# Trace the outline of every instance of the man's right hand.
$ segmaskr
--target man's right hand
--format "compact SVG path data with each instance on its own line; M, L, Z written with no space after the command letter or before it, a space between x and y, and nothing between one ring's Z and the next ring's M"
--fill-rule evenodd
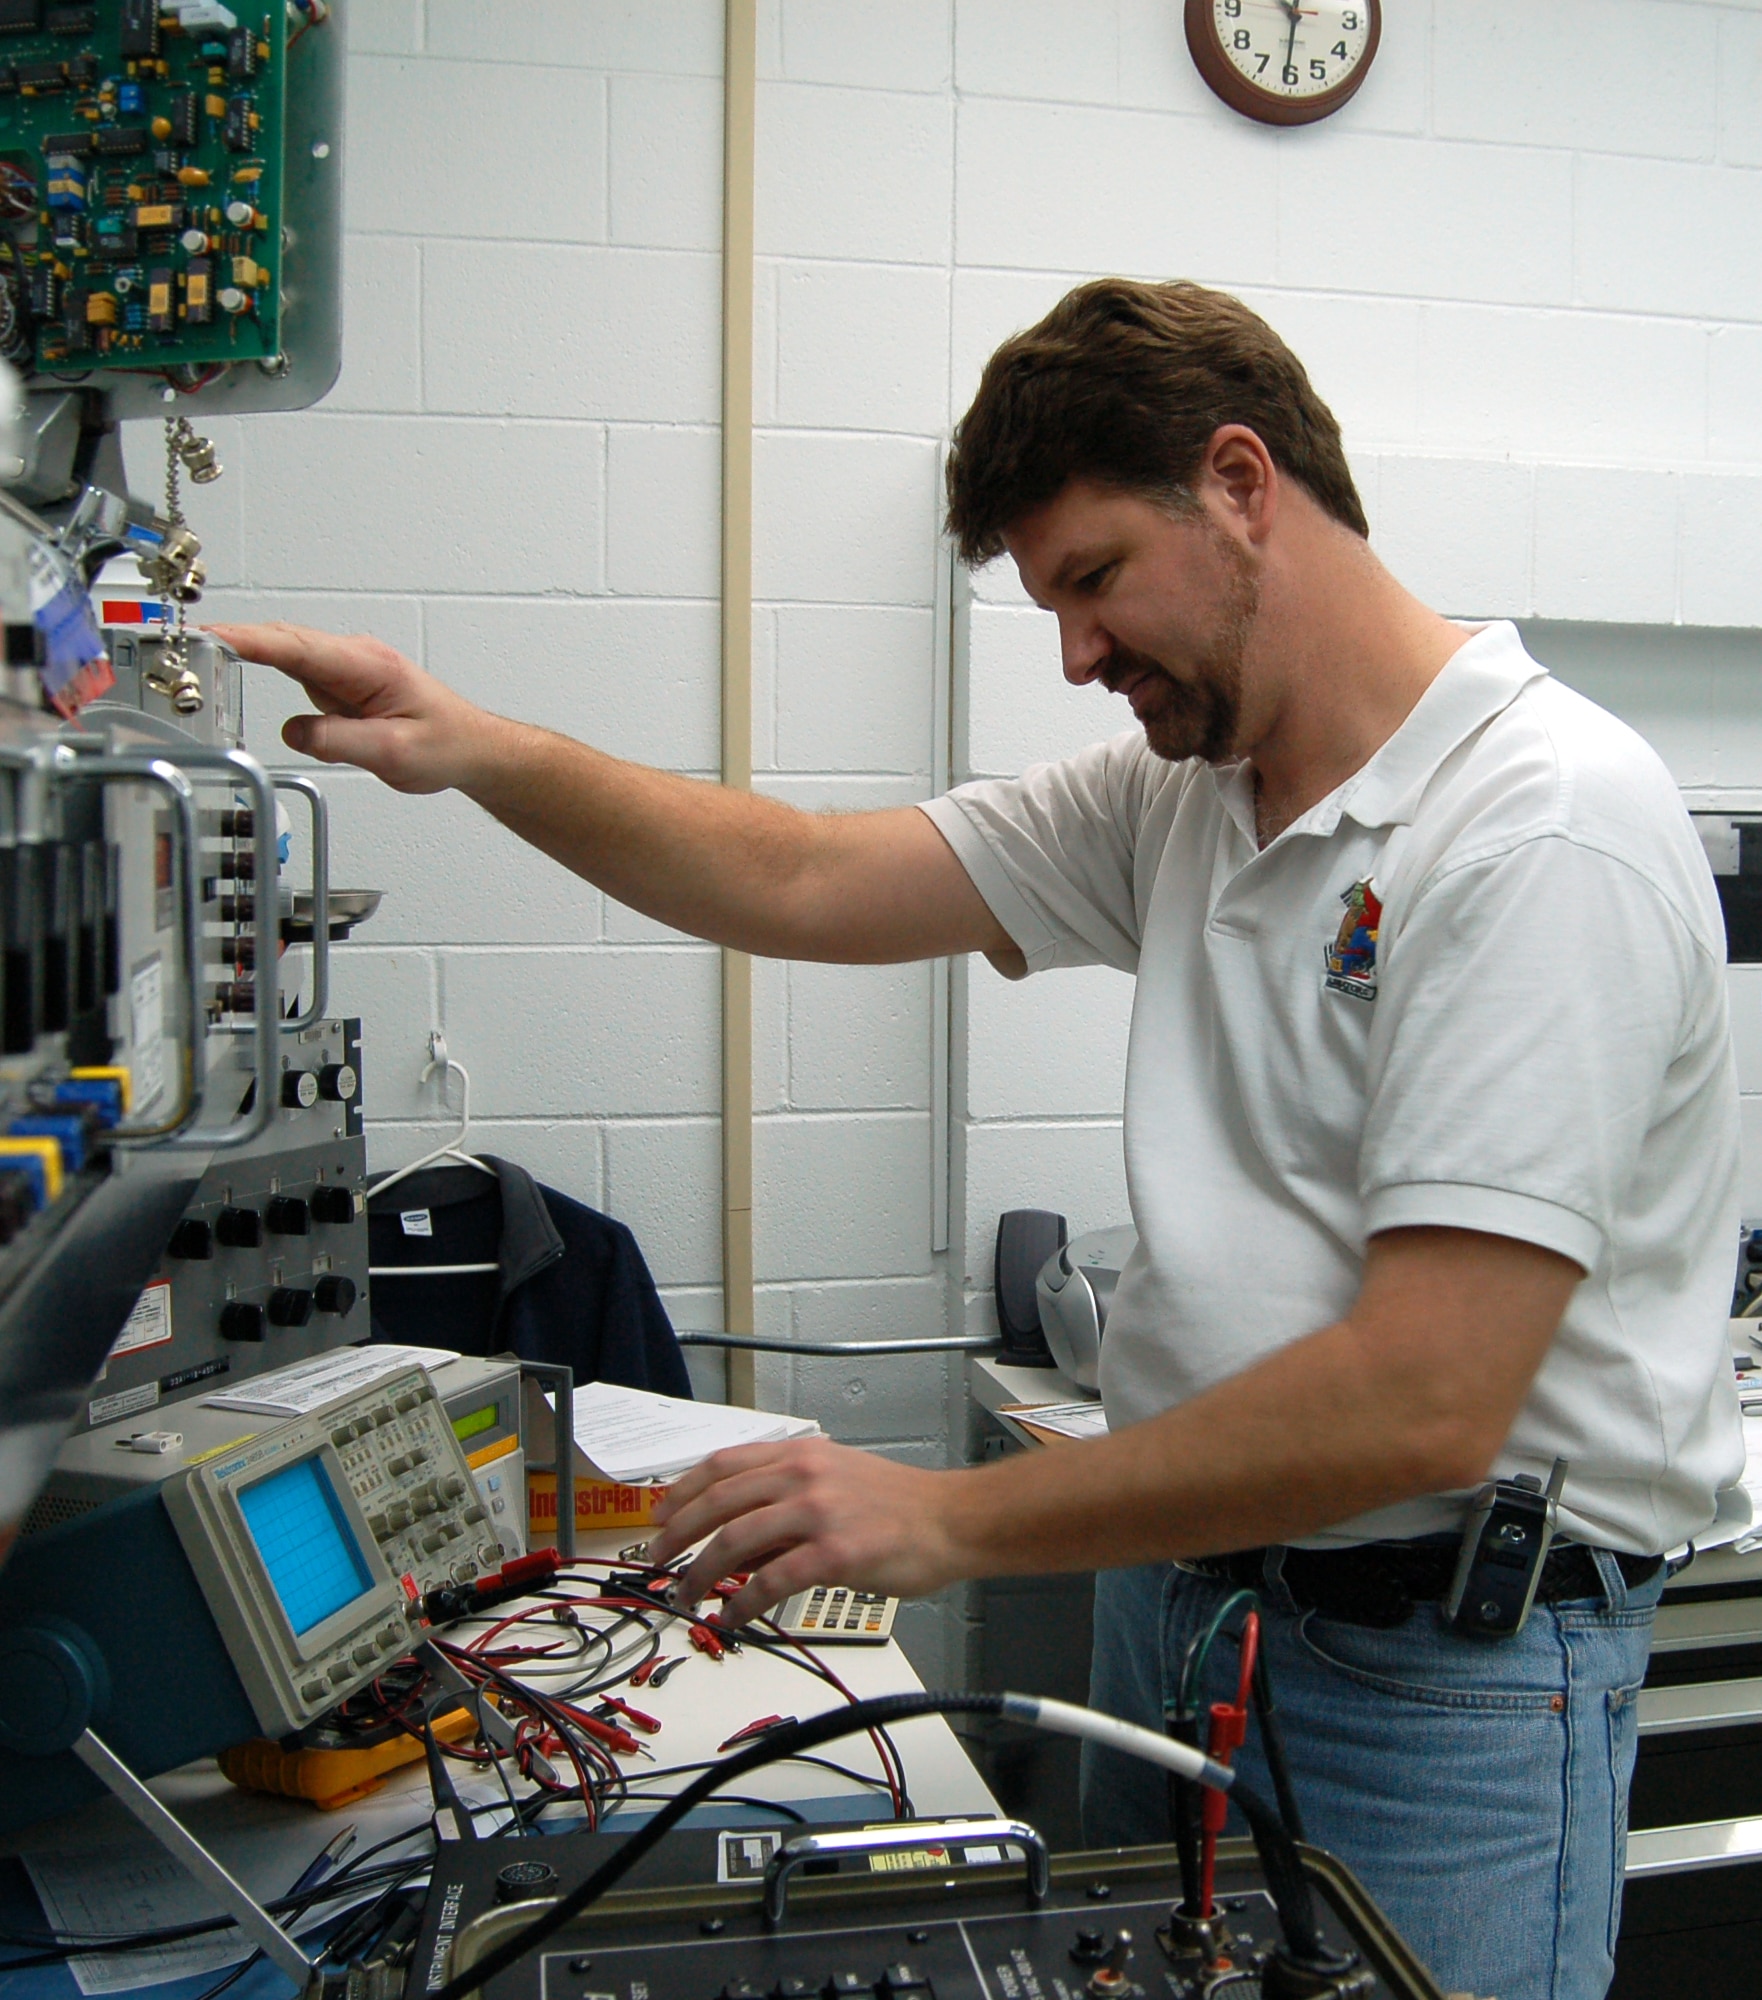
M282 731L287 746L321 762L359 765L398 791L420 795L456 787L467 789L499 720L482 711L383 642L365 635L340 637L280 622L254 625L215 624L207 629L246 659L275 667L303 687L320 713L289 718Z

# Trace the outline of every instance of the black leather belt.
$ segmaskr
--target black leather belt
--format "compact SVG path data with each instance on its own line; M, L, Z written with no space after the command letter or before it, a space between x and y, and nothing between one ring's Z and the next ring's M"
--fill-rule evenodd
M1387 1630L1403 1624L1419 1603L1442 1600L1454 1575L1458 1551L1455 1541L1371 1543L1332 1551L1290 1547L1283 1550L1282 1579L1297 1605L1338 1621ZM1535 1602L1546 1603L1601 1596L1604 1589L1590 1546L1566 1542L1553 1548L1545 1559ZM1264 1590L1266 1548L1180 1562L1181 1569L1246 1588ZM1657 1575L1664 1558L1614 1551L1614 1560L1628 1587L1636 1587Z

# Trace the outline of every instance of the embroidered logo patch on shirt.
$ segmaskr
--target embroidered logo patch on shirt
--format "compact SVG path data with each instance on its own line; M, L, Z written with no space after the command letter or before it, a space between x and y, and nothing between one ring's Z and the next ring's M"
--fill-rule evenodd
M1383 906L1369 879L1352 884L1340 894L1345 910L1333 942L1323 949L1327 969L1324 984L1328 989L1367 1001L1374 1001L1377 989L1377 941Z

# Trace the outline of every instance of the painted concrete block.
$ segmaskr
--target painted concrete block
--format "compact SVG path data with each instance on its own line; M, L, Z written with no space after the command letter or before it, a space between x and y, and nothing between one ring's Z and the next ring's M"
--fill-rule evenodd
M947 427L948 279L944 271L907 266L817 263L781 265L777 271L777 339L775 420L779 425L940 435Z
M1661 10L1640 0L1553 0L1542 8L1516 0L1440 0L1433 21L1433 128L1440 136L1689 159L1708 157L1716 132L1716 9L1700 7ZM1621 50L1619 61L1596 60L1592 50Z
M1007 981L982 960L974 958L968 972L967 1109L973 1119L984 1122L1018 1118L1076 1117L1117 1118L1123 1103L1126 1051L1136 982L1110 968L1070 968L1018 982Z
M1570 303L1572 296L1572 159L1570 154L1321 130L1279 156L1278 281L1300 287L1513 303Z
M344 214L350 230L437 237L500 239L510 227L507 185L483 163L496 156L524 162L518 205L518 232L527 239L566 243L604 242L607 232L605 87L602 78L570 69L480 61L476 49L466 61L359 54L350 60ZM474 145L436 145L436 135L454 130L467 115Z
M427 45L432 52L476 63L501 62L720 76L722 58L722 9L716 0L595 0L587 7L578 0L521 0L512 8L503 0L426 0Z
M424 389L426 406L433 411L471 415L607 418L643 422L706 423L719 420L720 260L708 253L678 250L584 250L506 242L430 243L424 252ZM521 337L517 345L506 338L507 301L520 300Z
M797 962L789 970L789 1101L796 1110L928 1109L930 1095L930 968L928 963L876 966L839 966Z
M429 666L451 685L494 710L541 724L620 756L690 770L711 770L719 761L718 679L719 617L714 603L636 602L613 599L541 600L482 597L434 599L426 607Z
M765 1279L857 1278L922 1275L930 1268L929 1120L926 1114L878 1114L760 1119L755 1128L755 1265Z
M1424 309L1420 354L1420 432L1427 446L1447 453L1500 453L1530 459L1681 462L1699 459L1705 449L1707 340L1703 329L1684 320L1573 312L1516 311L1496 306L1436 305Z
M931 611L880 606L866 607L784 605L773 614L776 643L776 760L795 770L855 773L861 771L928 772L930 756L934 634Z
M950 81L953 0L803 0L784 0L780 8L781 73L790 80L899 91L943 91Z
M1378 553L1400 580L1447 616L1522 616L1529 608L1534 476L1530 467L1493 460L1421 458L1390 454L1381 459Z
M1537 469L1534 604L1539 616L1667 624L1676 612L1677 499L1675 478L1667 472L1543 465Z
M443 1004L451 1051L472 1070L474 1107L484 1116L708 1114L720 1103L717 1034L719 984L715 954L707 947L677 949L603 947L578 951L508 950L450 952L444 961Z
M608 587L612 592L628 596L714 598L720 590L721 442L720 430L676 427L618 426L608 433L606 526Z
M659 1286L717 1286L721 1277L720 1134L715 1119L614 1120L606 1127L606 1211L627 1224L636 1236ZM694 1323L713 1327L722 1323L719 1311ZM687 1325L694 1322L681 1315L676 1324Z
M254 416L248 461L237 483L246 513L245 565L254 587L369 591L591 591L602 587L600 532L604 439L599 429L580 425L506 424L429 418ZM507 533L509 520L523 523L521 535ZM546 507L535 511L533 494L545 494Z
M720 251L722 228L722 84L713 76L621 75L612 76L609 87L609 236L614 244Z
M870 90L843 90L815 84L761 83L757 96L755 241L761 254L941 264L948 254L953 106L941 97Z
M1681 480L1682 532L1680 563L1680 615L1687 623L1732 626L1762 625L1762 581L1758 581L1757 552L1762 546L1762 478L1740 474L1688 473Z
M1579 303L1592 307L1752 321L1762 317L1762 221L1754 197L1754 174L1740 168L1627 159L1611 154L1582 156L1577 167L1574 269Z
M760 433L754 440L755 596L772 601L915 604L933 602L938 514L936 446L928 440L791 432Z
M351 234L344 238L343 322L345 329L340 376L322 404L329 411L416 411L422 407L419 339L420 245L409 239Z
M1147 113L969 98L962 100L957 144L956 255L961 263L1044 270L1190 277L1221 284L1269 283L1276 278L1279 208L1275 176L1276 142L1264 128ZM1181 190L1181 199L1122 200L1120 189Z

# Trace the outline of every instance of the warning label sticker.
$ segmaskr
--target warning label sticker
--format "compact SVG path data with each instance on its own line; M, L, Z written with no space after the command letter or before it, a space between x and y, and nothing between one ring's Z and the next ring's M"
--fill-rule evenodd
M144 1289L110 1352L111 1360L130 1353L168 1343L173 1339L170 1280L155 1280Z

